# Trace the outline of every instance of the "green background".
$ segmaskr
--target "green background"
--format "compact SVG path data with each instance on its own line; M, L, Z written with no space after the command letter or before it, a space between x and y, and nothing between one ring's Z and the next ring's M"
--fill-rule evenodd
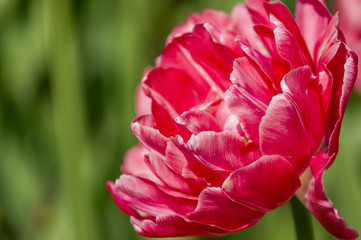
M184 21L188 14L207 8L213 8L229 12L238 1L230 0L86 0L79 1L54 0L0 0L0 239L61 239L68 240L123 239L145 239L134 232L127 216L118 209L105 185L106 180L114 180L121 174L119 169L125 151L137 142L128 125L135 116L134 109L134 92L146 66L153 65L155 58L160 54L167 35L176 24ZM324 182L329 196L349 224L361 232L361 97L353 94L345 116L340 141L340 152L334 164L326 173ZM268 239L287 240L295 238L290 206L286 204L268 215L253 227L224 239ZM313 218L316 239L333 239ZM295 4L289 1L288 5L293 9Z

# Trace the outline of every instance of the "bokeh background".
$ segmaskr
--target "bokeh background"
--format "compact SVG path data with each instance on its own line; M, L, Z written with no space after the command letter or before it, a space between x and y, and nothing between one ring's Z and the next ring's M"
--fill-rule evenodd
M160 54L167 35L176 24L184 21L189 13L207 8L213 8L230 12L237 0L44 0L0 0L0 239L57 239L61 240L134 239L145 239L134 232L127 216L119 210L105 187L106 180L114 180L121 174L119 169L125 151L137 142L128 125L135 116L134 107L134 92L146 66L153 65L154 59ZM354 93L346 112L340 140L340 152L335 163L326 173L325 182L327 193L349 224L361 233L361 98ZM268 239L285 240L296 239L289 203L268 215L253 227L223 239ZM313 219L316 239L334 239ZM294 1L285 1L290 8L294 10Z

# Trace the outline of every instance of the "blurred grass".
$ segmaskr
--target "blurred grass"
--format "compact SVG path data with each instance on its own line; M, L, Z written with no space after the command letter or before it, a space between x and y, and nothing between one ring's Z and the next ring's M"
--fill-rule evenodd
M124 152L137 141L130 130L129 125L134 116L134 91L146 66L153 65L154 59L160 54L167 35L176 24L183 21L189 13L207 8L215 8L229 12L238 1L232 0L131 0L76 0L0 0L0 222L0 239L145 239L134 233L127 216L119 211L105 187L105 181L117 179ZM325 181L327 192L350 225L361 231L361 207L359 203L361 198L361 157L361 97L353 95L345 117L341 136L340 153L335 163L326 174ZM223 239L291 239L295 237L290 208L286 205L263 218L260 223L249 229ZM315 220L316 239L333 239ZM293 8L292 1L287 1L288 5Z

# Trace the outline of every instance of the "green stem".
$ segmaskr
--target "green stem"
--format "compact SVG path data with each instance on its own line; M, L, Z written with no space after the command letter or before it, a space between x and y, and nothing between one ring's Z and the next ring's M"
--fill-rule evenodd
M316 239L314 237L312 223L309 211L306 209L304 205L300 202L296 196L295 196L290 200L292 211L293 217L295 225L297 240L312 240Z

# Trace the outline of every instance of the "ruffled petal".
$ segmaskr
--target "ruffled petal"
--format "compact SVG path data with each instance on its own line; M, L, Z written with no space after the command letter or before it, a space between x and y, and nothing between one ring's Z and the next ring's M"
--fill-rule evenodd
M266 111L268 105L273 95L267 84L269 80L267 76L255 66L245 57L237 59L234 63L234 70L231 75L231 79L234 84L229 89L225 94L224 99L231 113L237 118L246 134L247 137L258 143L259 141L259 124Z
M164 48L160 62L160 66L165 68L172 67L181 69L189 74L192 78L195 86L201 97L204 97L208 95L210 91L215 92L220 96L222 96L224 91L228 88L231 83L229 80L229 75L232 70L232 63L234 59L234 55L224 46L213 41L212 37L203 24L197 24L192 33L188 33L176 38Z
M159 183L159 180L149 168L145 161L144 160L145 156L148 152L144 147L140 145L135 145L137 146L133 146L130 150L128 150L124 157L124 162L121 168L122 173L124 174L131 175L148 179L156 183Z
M315 72L313 61L304 39L291 13L287 7L283 3L279 1L273 2L268 2L264 4L267 10L271 16L271 20L276 26L275 32L276 40L280 42L280 46L278 46L279 51L281 56L287 60L291 62L293 61L290 54L287 53L289 50L292 54L292 56L297 56L295 49L289 47L296 47L297 51L301 54L301 60L298 56L296 61L290 65L297 64L301 63L300 60L305 61L308 63L307 65L311 66L312 71Z
M332 17L330 13L324 4L319 1L311 0L297 0L296 3L296 10L295 14L298 25L301 33L306 42L307 45L310 52L313 57L315 56L315 47L318 40L322 35L327 27L328 24Z
M299 109L292 99L291 99L284 94L279 94L273 98L267 110L266 114L263 118L260 125L260 147L263 154L270 155L276 154L284 157L290 161L299 174L308 166L311 154L311 148L308 139L307 133L302 120Z
M159 215L178 214L185 215L186 213L194 211L197 201L195 200L183 198L167 194L160 190L158 186L149 180L136 177L128 175L121 175L119 179L117 179L114 185L113 192L129 204L132 208L135 211L143 218L151 218Z
M312 152L316 152L319 147L325 131L325 114L322 101L322 98L320 94L321 90L319 84L319 79L312 76L311 69L307 66L289 72L284 78L284 81L281 82L282 89L285 94L290 95L297 105L300 111L301 117L303 120L304 127L306 131L307 140L310 144Z
M323 151L321 151L313 157L310 163L313 177L307 186L305 194L305 204L307 207L324 227L329 232L336 237L340 239L351 240L356 239L358 235L357 231L348 226L347 224L334 207L332 202L328 198L324 190L322 181L324 172L327 166L333 161L331 157L327 156Z
M260 155L260 153L252 143L247 144L241 137L228 132L214 133L216 132L203 132L195 136L193 135L187 144L188 151L204 165L216 171L219 170L233 171L238 168L249 164L256 160Z
M138 116L151 114L151 98L147 96L141 86L138 86L136 92L136 99L135 104L136 112Z
M187 217L192 221L198 222L230 231L238 231L249 227L255 224L264 216L265 212L249 208L249 207L240 204L229 198L224 192L223 188L206 188L200 195L198 205L195 211L188 214Z
M337 154L338 150L339 141L339 137L342 120L346 109L347 103L353 88L354 84L356 80L357 72L357 66L358 60L357 55L343 44L342 43L341 47L333 60L327 66L332 74L333 78L333 84L332 95L330 103L333 107L330 110L330 119L328 127L328 133L330 133L329 142L329 146L328 155ZM344 67L342 68L338 67L342 64Z
M184 138L188 140L192 134L196 135L202 132L206 131L210 131L221 132L222 130L218 124L214 116L212 116L209 112L200 110L196 111L187 111L185 112L180 116L175 119L177 126L180 131L181 135L186 137Z
M175 172L171 169L165 164L165 158L155 154L151 153L145 157L145 161L148 165L150 169L162 182L166 187L182 194L178 194L180 196L193 199L195 199L190 196L196 196L207 186L204 184L194 184L180 175ZM170 159L166 162L174 161L174 159Z
M256 209L267 210L272 210L286 203L292 196L301 184L299 179L297 173L287 159L277 155L265 155L253 163L234 172L225 180L223 187L230 197L241 203Z
M149 220L145 220L141 221L135 218L136 217L131 217L131 222L136 232L143 236L150 237L169 237L192 236L221 236L229 232L228 231L207 225L189 221L178 215L164 215L162 216L157 216L155 221Z
M135 135L144 146L150 151L156 151L164 156L165 152L168 139L162 135L160 133L157 129L154 128L152 117L151 115L142 115L144 116L137 117L131 124L131 128L133 132ZM153 126L149 125L152 124Z

